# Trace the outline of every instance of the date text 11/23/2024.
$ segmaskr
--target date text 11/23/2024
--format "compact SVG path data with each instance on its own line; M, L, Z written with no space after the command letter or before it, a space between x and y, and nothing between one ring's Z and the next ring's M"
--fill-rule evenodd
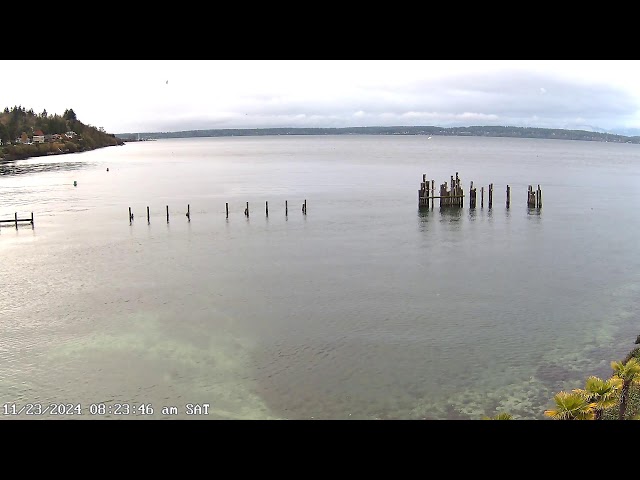
M156 408L150 403L133 404L127 403L92 403L86 406L78 403L52 403L48 404L36 403L5 403L0 410L0 414L4 416L27 416L31 417L42 416L145 416L156 414L169 416L178 415L182 413L191 416L209 415L210 403L187 403L181 409L177 406L163 406Z

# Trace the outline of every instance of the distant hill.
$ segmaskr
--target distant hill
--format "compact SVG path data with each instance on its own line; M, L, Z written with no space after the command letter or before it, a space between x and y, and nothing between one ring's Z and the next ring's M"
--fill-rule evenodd
M80 152L108 146L123 145L124 141L112 134L105 133L104 129L86 125L77 119L73 109L66 110L62 116L55 114L51 115L44 111L39 114L20 106L15 106L11 109L6 108L0 114L0 160L15 160L25 158L56 154Z
M545 128L502 126L437 127L433 126L393 126L391 127L357 127L335 128L272 128L250 129L225 129L193 130L173 132L141 132L116 134L117 137L125 141L150 140L170 138L214 137L237 136L307 135L425 135L458 136L511 137L520 138L537 138L627 143L640 144L640 136L628 136L583 130L550 129Z

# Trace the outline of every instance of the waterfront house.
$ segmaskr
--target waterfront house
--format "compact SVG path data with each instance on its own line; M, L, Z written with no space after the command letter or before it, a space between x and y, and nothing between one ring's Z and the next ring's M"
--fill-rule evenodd
M33 138L33 143L44 143L45 139L44 133L40 130L36 130L34 133Z

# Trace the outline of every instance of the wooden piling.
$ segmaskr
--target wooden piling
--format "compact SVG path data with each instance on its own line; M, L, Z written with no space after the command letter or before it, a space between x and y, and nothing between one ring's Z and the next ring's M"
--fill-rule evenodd
M245 216L249 217L249 204L250 203L246 202L245 215Z
M493 187L493 183L489 184L488 197L488 208L492 208L492 201Z
M15 228L18 229L18 221L17 212L15 212Z
M147 206L147 214L148 224L150 224L150 213L149 206Z
M190 221L190 204L188 204L187 212L186 215L188 219L189 223Z
M265 211L267 218L268 216L268 201L266 201L265 204Z
M302 211L305 216L307 212L307 200L305 199L302 207Z
M509 208L510 204L510 187L508 184L506 187L506 208Z
M537 196L537 207L540 208L542 207L542 194L541 189L539 184L538 183Z
M229 212L228 201L225 205L226 211L226 218L228 218Z
M169 223L169 208L167 204L166 209L166 213L167 223Z
M483 208L484 192L484 188L482 185L481 190L481 208Z
M289 201L285 200L285 216L288 216L288 202Z
M133 218L132 214L131 207L129 207L129 217L130 223L132 222Z
M473 181L470 182L469 201L469 207L471 208L475 208L476 206L476 190L473 186Z
M434 205L434 198L433 198L435 194L435 182L432 178L431 183L431 205L432 209ZM427 204L428 206L428 203Z

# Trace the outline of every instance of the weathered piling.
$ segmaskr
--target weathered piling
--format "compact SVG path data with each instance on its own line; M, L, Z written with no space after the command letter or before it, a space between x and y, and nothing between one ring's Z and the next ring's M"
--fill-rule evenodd
M186 215L188 219L189 223L190 221L190 204L188 204L187 212Z
M246 202L246 207L244 212L245 216L249 217L249 204L250 203Z
M266 201L265 204L265 212L267 218L268 216L268 201Z
M17 212L15 212L15 228L18 229L18 219Z
M506 187L506 208L509 208L510 206L510 187L508 184Z
M542 194L541 189L539 184L538 183L537 194L537 207L540 208L542 207Z
M303 205L302 206L302 212L305 216L307 212L307 202L305 198Z
M148 224L150 224L150 210L148 205L147 207L147 216Z
M31 223L33 229L34 226L34 216L32 211L31 213Z
M288 202L289 201L285 200L285 216L288 216Z
M476 206L476 188L473 187L473 181L471 181L470 184L469 203L469 207L471 208L475 208Z
M167 204L166 209L166 213L167 223L169 223L169 208Z
M536 191L534 191L532 185L528 185L527 202L528 207L533 208L538 207L536 208L541 208L541 190L539 184Z
M229 210L228 201L225 205L226 213L226 218L228 218L229 214Z
M129 216L130 224L133 220L133 214L131 210L131 207L129 207Z
M493 189L493 183L489 184L488 195L488 208L492 208Z
M433 198L435 190L435 180L432 179L431 182L431 187L430 191L432 199L431 202L431 208L435 207L434 206L434 202ZM428 207L428 203L427 201L427 205ZM427 194L429 193L428 191Z
M420 208L425 207L429 208L429 180L426 179L426 174L423 174L422 181L420 185L420 189L418 191L418 207Z
M481 189L481 208L483 208L484 198L484 186L482 186Z

